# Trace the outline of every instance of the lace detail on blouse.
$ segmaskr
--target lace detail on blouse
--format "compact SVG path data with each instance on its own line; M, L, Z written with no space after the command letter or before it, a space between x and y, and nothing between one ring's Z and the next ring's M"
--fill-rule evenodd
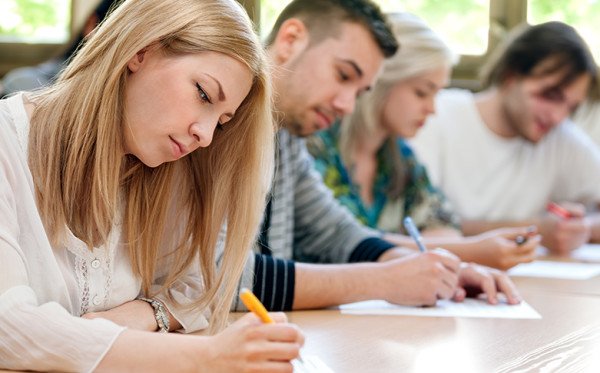
M79 287L81 296L80 316L87 313L89 309L90 295L89 287L88 270L86 261L84 258L77 256L75 262L75 270L77 277Z
M78 284L81 303L80 310L80 315L100 309L107 309L109 307L113 285L112 281L114 269L114 264L115 254L119 236L119 226L115 226L108 239L106 244L91 251L87 247L82 241L76 238L70 231L67 243L66 248L74 257L74 268Z
M108 309L108 302L111 297L112 281L112 273L114 254L114 249L110 253L106 253L105 258L105 264L103 267L103 274L105 278L104 295L105 293L104 302L104 307Z

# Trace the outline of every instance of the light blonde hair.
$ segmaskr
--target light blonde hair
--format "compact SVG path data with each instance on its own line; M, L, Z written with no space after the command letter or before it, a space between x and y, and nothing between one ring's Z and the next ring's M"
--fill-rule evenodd
M193 305L211 309L211 331L220 330L224 325L248 251L255 239L272 175L274 131L272 116L271 89L265 55L246 13L235 0L126 0L101 25L61 75L55 85L32 96L35 108L30 131L29 162L35 184L39 209L52 244L60 243L68 229L91 248L104 243L121 213L123 217L123 240L128 248L132 269L142 278L142 291L149 295L161 255L160 241L171 243L168 258L171 265L161 291L172 285L198 260L205 292ZM254 76L251 90L238 109L234 118L220 131L215 132L212 144L177 161L150 168L131 156L124 156L123 145L125 126L124 94L128 75L127 63L137 52L151 45L157 45L168 55L183 55L209 51L222 53L244 63ZM221 269L216 271L215 247L220 228L225 221L228 227Z
M354 112L343 119L340 131L340 151L342 159L345 165L350 168L352 164L352 155L358 146L361 139L367 138L380 124L382 110L392 87L398 83L421 74L441 67L454 65L458 58L448 47L440 37L422 20L416 16L408 13L393 13L388 15L388 19L392 26L393 32L399 43L400 47L395 55L385 60L382 72L372 90L364 94L357 100ZM393 178L399 178L396 181L392 180L390 189L395 191L392 196L396 198L402 189L403 168L399 161L394 138L392 141L389 145L388 155L392 157L395 172L392 172Z

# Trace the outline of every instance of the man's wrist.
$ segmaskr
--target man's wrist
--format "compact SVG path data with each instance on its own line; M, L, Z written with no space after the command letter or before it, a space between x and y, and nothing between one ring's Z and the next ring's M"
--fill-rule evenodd
M381 254L377 260L377 262L383 262L395 259L400 258L417 253L418 250L405 247L395 247L387 250Z
M386 241L378 237L369 237L360 242L355 248L350 255L348 261L349 263L368 262L376 262L381 255L386 251L394 247L394 244Z

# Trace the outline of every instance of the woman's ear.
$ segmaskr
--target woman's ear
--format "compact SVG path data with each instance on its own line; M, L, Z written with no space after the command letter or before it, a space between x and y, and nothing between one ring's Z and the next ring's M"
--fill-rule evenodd
M310 34L309 33L304 22L296 18L291 18L283 22L278 31L272 46L277 64L285 63L293 59L308 47Z
M147 48L144 48L136 53L129 61L127 65L130 72L134 73L138 71L144 62L146 58Z

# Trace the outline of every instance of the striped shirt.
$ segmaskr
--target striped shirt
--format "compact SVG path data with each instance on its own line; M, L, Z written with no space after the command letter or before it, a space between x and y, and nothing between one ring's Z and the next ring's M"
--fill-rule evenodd
M320 174L313 167L313 160L307 151L304 140L292 135L283 128L278 134L275 175L270 200L264 216L259 241L256 246L255 252L249 255L240 283L240 287L252 288L254 292L270 311L291 310L293 304L295 280L295 261L315 263L346 263L366 261L375 261L384 251L395 246L379 238L379 233L361 225L348 210L339 203L322 181ZM231 308L237 310L245 310L243 304L236 300Z

